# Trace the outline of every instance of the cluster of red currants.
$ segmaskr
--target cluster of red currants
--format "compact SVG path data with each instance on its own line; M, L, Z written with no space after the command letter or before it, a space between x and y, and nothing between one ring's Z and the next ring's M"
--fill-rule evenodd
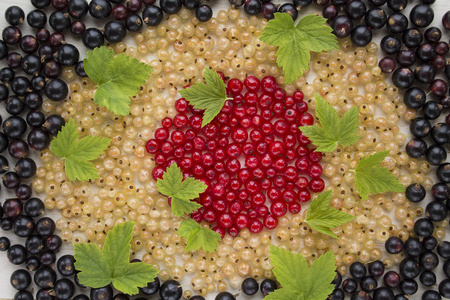
M213 229L224 237L226 230L232 236L236 236L242 228L247 228L253 233L261 232L263 228L274 229L278 223L278 218L289 212L295 214L300 212L302 202L307 202L311 197L310 192L321 192L324 188L324 182L320 177L323 169L319 163L323 155L309 148L310 141L299 131L299 126L313 125L314 118L308 111L308 106L301 91L294 92L292 96L288 96L284 90L279 87L274 77L268 76L260 80L253 76L248 76L243 82L237 79L232 79L227 82L227 93L234 100L227 100L222 109L212 122L202 127L203 111L195 109L183 98L177 100L175 106L178 113L173 119L169 118L162 119L162 127L157 129L153 138L146 143L146 150L154 156L156 166L152 173L154 180L161 178L166 168L173 163L177 163L185 177L193 177L206 183L208 188L197 200L203 207L190 215L198 222L204 220L209 223L218 223Z

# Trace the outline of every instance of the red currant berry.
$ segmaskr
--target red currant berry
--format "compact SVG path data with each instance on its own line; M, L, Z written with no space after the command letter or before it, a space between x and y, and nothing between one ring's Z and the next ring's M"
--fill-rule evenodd
M256 193L251 196L251 201L257 206L263 205L265 202L265 195L260 192Z
M312 178L319 178L322 174L322 166L320 164L316 163L312 163L309 169L309 176Z
M306 202L310 200L311 196L310 192L306 189L302 190L301 189L298 193L298 197L299 201L303 203L304 202Z
M239 229L236 227L234 226L228 229L228 234L232 237L236 237L239 233Z
M222 239L225 237L226 231L225 229L218 226L216 226L211 229L217 233L219 233Z
M187 116L183 114L179 114L175 116L173 120L173 125L177 128L183 128L187 126L189 122L189 120Z
M248 216L244 214L240 214L236 217L235 222L236 226L238 229L242 229L246 228L249 224L250 221Z
M250 232L253 233L260 233L263 229L264 228L262 222L257 219L251 219L248 227Z
M295 101L299 102L303 100L304 99L304 95L302 91L295 91L293 94L293 99L294 97Z
M149 139L151 140L148 140L145 146L147 152L151 154L154 154L158 152L159 150L159 146L158 142L154 139Z
M292 202L294 203L289 203L288 205L288 209L291 214L297 214L301 211L301 207L300 203L296 202Z
M243 87L243 83L238 79L230 79L227 84L227 89L230 93L235 95L240 93L242 91Z
M278 86L275 77L271 76L265 76L261 81L261 88L263 92L269 93L273 94Z
M283 120L277 120L274 125L274 130L275 134L279 136L283 136L287 134L288 133L290 128L288 124Z
M313 178L309 183L309 187L312 192L320 192L324 190L325 185L324 181L320 178Z
M169 137L169 130L166 128L158 128L157 130L156 128L154 135L156 140L161 142L167 140Z
M270 210L273 215L277 217L279 217L284 216L287 212L287 204L284 202L280 201L276 201L271 204Z
M228 213L224 213L220 214L217 220L217 222L218 226L219 226L226 229L231 228L233 224L233 220L232 216Z
M184 98L179 98L181 99L176 100L175 105L175 109L176 109L178 113L184 113L188 111L189 106L189 102Z
M246 130L241 128L234 128L231 135L232 140L237 143L245 143L248 138L248 134Z
M161 125L165 128L170 128L172 125L172 119L168 117L164 118L161 122Z
M275 229L277 227L278 223L278 219L272 214L269 214L265 216L263 222L265 228L270 229Z
M259 89L260 85L260 81L257 77L253 76L249 76L245 78L244 83L245 87L250 91L256 91Z

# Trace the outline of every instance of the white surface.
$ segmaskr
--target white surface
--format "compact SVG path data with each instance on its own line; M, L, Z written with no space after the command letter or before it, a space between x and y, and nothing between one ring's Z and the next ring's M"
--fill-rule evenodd
M16 291L10 286L10 275L18 267L24 268L24 266L15 266L9 263L6 257L6 253L0 253L0 300L10 299L13 298ZM35 8L31 5L30 0L0 0L0 29L2 29L8 25L4 19L4 13L7 8L12 5L17 5L23 8L26 14ZM450 0L436 0L435 4L432 6L435 13L435 17L433 25L442 29L441 20L444 13L450 9ZM221 9L229 9L229 0L216 0L210 3L216 13ZM14 236L12 232L3 232L0 228L0 236L7 235L11 240L12 244L19 242L23 244L25 240ZM310 13L314 12L321 13L320 6L312 5L305 11L300 11L300 17L307 12ZM411 8L415 5L422 2L419 0L410 0L405 14L408 16ZM28 34L35 33L30 31L28 24L24 24L21 28L24 34ZM62 250L59 255L62 253L70 253L72 248L68 245L64 245ZM5 188L0 193L1 200L2 204L8 196L5 192ZM288 0L272 0L273 3L281 3L292 2ZM242 294L237 298L242 300L250 298ZM410 298L413 299L420 299L419 292ZM448 41L449 35L448 31L444 35L443 41L444 40ZM67 36L71 35L68 33L66 37L69 42L74 42L73 38ZM2 68L6 65L3 60L0 64L0 68ZM207 299L213 299L215 294L211 294ZM59 217L59 214L54 211L52 215ZM89 19L88 24L93 20L89 16L85 19ZM156 297L149 297L153 299L159 299L155 294ZM81 51L81 55L85 55L85 51ZM408 128L402 128L407 132ZM374 38L379 40L379 36ZM252 297L250 299L254 299L257 297Z

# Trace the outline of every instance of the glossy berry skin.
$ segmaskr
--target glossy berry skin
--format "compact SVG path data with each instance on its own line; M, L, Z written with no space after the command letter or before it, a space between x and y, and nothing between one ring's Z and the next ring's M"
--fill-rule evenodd
M182 1L184 6L184 7L190 10L194 10L195 9L200 5L201 1L199 0L184 0Z
M390 73L394 71L396 67L396 60L391 57L385 57L379 61L379 66L382 72L385 73Z
M78 49L74 46L70 44L65 44L58 47L56 54L56 59L61 65L66 66L72 66L76 64L78 62L79 58L79 53Z
M70 17L68 14L61 11L55 11L50 15L49 19L49 23L52 29L58 32L62 32L68 29L70 25L71 21Z
M350 265L349 271L352 276L357 279L359 279L363 278L366 274L367 271L365 265L359 262L355 262Z
M427 271L430 271L434 269L438 266L439 262L439 258L438 257L435 253L431 251L426 251L428 252L424 252L419 258L419 263L422 268Z
M402 50L398 52L396 56L396 60L399 65L406 67L408 67L414 64L416 60L416 56L414 51L410 50Z
M43 238L37 235L32 235L28 237L25 243L26 248L29 253L29 254L36 255L42 253L45 247L45 243Z
M417 27L421 28L426 27L431 24L434 18L434 13L430 6L424 4L420 4L415 6L414 6L410 13L410 19L413 24Z
M145 23L150 26L157 26L162 21L163 17L163 12L161 8L157 6L153 5L152 5L145 7L142 13L142 18Z
M20 215L13 220L13 230L16 235L20 237L28 237L33 233L35 226L35 224L32 218L28 216L22 215Z
M450 125L445 123L437 123L432 127L431 132L431 136L433 140L436 144L441 145L449 143L450 139Z
M416 137L421 138L428 136L430 133L432 128L429 120L423 117L420 117L413 119L410 124L410 130L412 134Z
M90 15L97 19L102 19L106 18L110 15L112 11L112 7L111 3L107 0L92 0L89 4L89 8L88 8Z
M94 48L102 46L104 43L104 36L102 32L96 28L87 28L82 35L82 41L84 45L85 46L90 49L94 49Z
M24 206L24 212L29 216L34 218L39 216L43 215L45 211L45 207L42 201L43 200L41 200L37 198L32 198L28 199Z
M397 254L403 251L403 242L400 238L393 236L392 236L388 238L385 243L385 248L388 253L393 254Z
M361 1L352 1L345 6L345 13L352 19L360 19L365 15L366 11L366 5Z
M353 24L350 18L344 15L342 15L335 18L332 25L333 31L333 33L339 38L344 38L350 35L353 29Z
M423 62L428 62L432 60L436 55L436 49L434 45L427 43L423 44L422 44L417 48L416 53L418 58Z
M174 280L168 280L163 283L160 288L159 292L161 299L162 300L177 300L181 298L182 296L182 288L178 282Z
M395 300L393 292L389 289L385 287L380 287L375 290L373 294L373 299L376 300Z
M385 286L392 289L398 287L400 283L400 277L398 273L394 271L387 271L383 278L383 282Z
M20 42L22 35L22 33L19 28L18 28L14 26L9 26L5 28L4 28L2 32L2 38L5 44L6 43L8 45L14 45Z
M25 290L31 284L32 280L30 274L27 270L20 269L15 271L11 274L10 281L10 282L13 287L14 288L18 290Z
M16 26L22 24L24 20L25 16L24 11L18 6L11 6L7 8L5 12L5 20L11 25Z
M64 255L59 258L56 265L58 271L61 275L65 276L69 276L75 274L76 270L74 265L75 261L73 255Z
M417 184L412 184L407 187L405 193L406 198L410 201L414 203L420 202L421 201L425 198L426 194L426 192L425 188L421 185L416 183Z
M35 175L37 168L36 163L31 158L23 157L25 158L21 158L17 161L14 169L21 178L29 178Z
M409 48L414 48L418 46L422 43L423 39L423 36L419 29L415 28L410 28L406 30L405 30L402 35L402 40L405 45Z
M113 298L113 290L111 286L109 284L108 286L100 288L91 288L90 293L90 299L93 300L108 300L106 299L112 300Z
M434 229L434 225L433 224L430 220L425 218L422 218L415 221L414 230L417 235L423 237L428 237L432 235Z
M224 291L226 292L220 292L215 298L215 300L234 300L236 299L231 293Z
M14 300L34 300L33 295L30 291L26 290L20 290L22 291L18 291L14 296Z
M433 251L437 246L438 245L438 241L435 237L431 236L426 238L422 241L424 249L429 251Z
M442 183L437 183L435 184L434 184L431 190L433 198L438 201L444 201L448 199L450 195L450 188L446 185Z
M45 149L50 145L51 139L50 135L44 130L40 128L33 128L28 135L27 140L28 144L32 149L36 150L41 151Z
M276 282L270 279L266 279L262 281L260 285L260 290L263 295L266 296L271 293L275 291L278 288Z
M347 293L352 294L356 292L358 287L358 283L355 279L351 278L348 278L344 280L342 284L342 289Z
M17 244L10 246L7 251L7 257L10 262L15 265L19 265L25 262L27 256L27 252L24 246Z
M444 183L450 183L450 163L443 163L445 164L441 164L437 169L436 174L439 180L443 182Z
M436 274L430 271L424 271L422 272L421 273L419 279L421 283L422 284L427 287L430 287L436 284Z
M89 5L87 1L85 0L71 0L68 5L67 10L67 11L72 18L78 19L82 19L88 12Z
M8 153L13 157L18 159L27 156L29 152L29 148L27 143L23 140L19 139L15 139L17 140L13 140L8 146Z
M438 291L431 290L426 290L422 295L422 300L441 300L442 298Z
M244 11L249 15L256 15L260 14L262 7L261 1L257 0L246 0L244 4Z
M168 14L174 14L178 13L181 9L182 8L182 4L180 0L160 0L160 6L163 11Z
M47 17L45 13L41 10L33 10L27 14L27 21L28 25L34 28L38 28L37 29L44 27L47 21Z
M57 299L66 300L70 299L74 294L75 290L75 288L74 283L70 280L66 278L64 278L56 281L53 289L56 297Z
M409 238L404 244L404 250L407 255L411 257L416 257L420 256L423 252L423 246L422 244L418 238Z
M50 80L46 85L44 89L45 94L50 100L57 101L61 101L67 97L68 93L68 87L66 83L62 80L58 78L57 78Z
M450 279L447 278L447 279L442 280L439 284L439 288L438 286L439 292L443 297L448 298L450 297Z
M353 29L351 33L351 37L352 43L356 46L360 47L364 47L368 45L371 42L372 38L372 31L369 26L362 25L358 25Z
M414 71L415 79L420 83L428 84L432 82L435 79L436 71L432 64L428 63L423 63L419 65L414 69Z
M290 15L294 21L298 18L298 11L294 5L290 3L284 3L279 7L278 12L282 13L286 13Z
M241 289L244 294L248 295L252 295L256 294L259 289L259 285L257 281L254 279L250 277L251 278L246 278L242 283Z
M395 86L401 89L407 89L411 87L414 82L414 73L409 68L405 67L401 68L399 68L395 70L392 76L392 80L393 80Z
M445 162L446 158L447 158L447 154L446 149L439 145L434 144L436 145L431 145L427 150L426 154L426 158L429 163L437 166Z
M141 30L143 23L143 21L140 16L136 14L131 14L133 15L128 15L125 20L125 25L127 30L131 32L137 32Z
M418 285L416 281L411 279L405 279L401 281L400 285L400 289L402 293L408 295L412 295L416 293L418 289Z
M398 53L400 51L401 47L402 44L400 39L393 35L388 35L383 38L380 43L381 47L381 48L386 54L391 55Z
M396 12L397 12L401 11L405 9L408 3L408 0L388 0L387 3L388 7L392 10Z
M155 294L159 291L160 287L160 281L158 277L156 277L154 281L148 283L147 286L143 287L139 289L142 294L147 295L151 295Z
M387 22L386 24L388 29L391 33L396 34L402 33L408 28L408 24L409 22L406 16L400 13L394 13L388 17Z
M269 20L274 19L274 15L277 11L278 9L276 5L272 3L266 3L262 5L261 12L261 16L266 19Z
M329 20L333 20L337 17L339 12L337 7L333 5L327 5L327 6L323 8L322 12L322 16L327 19Z
M117 43L123 40L126 34L126 29L125 25L121 22L113 20L111 21L110 21L105 25L103 34L104 34L106 40L111 43Z
M379 259L368 264L368 271L371 276L375 277L379 277L383 275L385 270L384 264Z
M362 278L360 282L361 288L364 291L370 293L368 292L372 292L377 288L378 284L376 278L371 276L366 276Z
M438 222L442 221L446 218L448 213L447 214L445 203L436 201L432 201L427 204L425 212L427 217L434 222Z
M379 29L383 27L386 24L387 20L387 16L384 10L380 8L374 7L369 9L365 15L365 20L367 25L373 29Z

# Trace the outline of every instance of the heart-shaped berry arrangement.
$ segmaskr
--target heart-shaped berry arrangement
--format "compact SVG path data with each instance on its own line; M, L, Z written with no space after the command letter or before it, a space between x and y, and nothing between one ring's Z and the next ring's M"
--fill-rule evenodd
M248 228L253 233L260 233L264 228L275 229L278 223L278 218L289 212L295 215L301 211L301 202L307 202L311 197L310 192L321 192L324 188L324 182L320 177L323 169L319 163L322 157L321 153L307 147L311 142L299 131L298 126L313 125L314 117L308 111L308 105L303 100L303 92L297 91L290 97L278 85L274 77L268 76L260 80L253 76L248 76L243 82L237 79L232 79L227 82L227 93L234 100L227 100L221 111L212 122L202 127L202 119L203 111L192 108L184 98L177 99L175 106L178 113L173 119L169 118L162 119L162 127L157 129L153 138L146 143L146 150L154 155L156 166L152 173L154 180L161 178L166 168L176 162L183 172L184 178L193 177L206 183L208 188L197 200L203 207L190 215L199 223L202 219L209 223L218 223L213 229L224 237L226 229L231 236L236 236L242 228ZM219 73L224 81L224 75Z

